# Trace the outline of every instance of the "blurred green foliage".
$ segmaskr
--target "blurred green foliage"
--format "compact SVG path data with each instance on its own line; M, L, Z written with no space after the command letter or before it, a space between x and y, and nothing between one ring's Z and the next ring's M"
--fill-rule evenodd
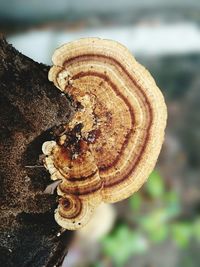
M152 172L149 178L147 183L146 184L146 190L152 198L159 198L163 196L165 190L164 187L164 183L159 174L157 174L159 173L155 171L153 172Z
M194 223L193 228L193 233L195 236L198 242L200 242L200 216L198 217L197 218Z
M145 238L140 234L142 233L138 233L129 229L126 224L121 224L121 225L117 227L113 233L105 238L102 243L103 243L104 253L107 255L112 257L116 267L124 266L124 264L130 256L136 253L140 253L146 251L147 247Z
M131 209L136 213L137 211L138 213L141 207L142 201L142 197L137 191L134 195L134 197L131 197L130 199L130 203Z
M177 245L184 248L185 247L189 244L190 238L192 234L192 227L191 223L187 222L175 222L177 223L173 223L171 227L171 230L173 238Z
M102 241L103 253L110 258L115 267L123 267L129 259L136 254L143 253L149 249L151 244L158 244L170 238L171 238L180 249L186 248L192 238L199 242L200 242L200 217L193 221L183 221L179 219L182 211L178 193L173 190L167 190L164 181L157 171L153 171L150 176L146 184L140 192L136 192L133 196L129 198L130 213L132 213L129 221L125 220L122 222L118 223L112 233L105 237Z

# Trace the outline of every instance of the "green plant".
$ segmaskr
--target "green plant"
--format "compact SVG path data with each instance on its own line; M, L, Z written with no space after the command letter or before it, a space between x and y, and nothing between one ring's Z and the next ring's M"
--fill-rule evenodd
M200 243L200 217L198 217L193 221L182 221L179 219L182 212L179 194L175 191L173 189L169 190L166 189L164 181L157 171L153 171L142 191L136 193L131 197L129 199L130 212L132 212L132 222L135 227L132 227L125 221L116 227L112 233L105 237L102 241L103 252L109 257L111 258L115 265L113 266L123 267L130 257L139 253L143 253L148 250L150 244L152 243L156 244L164 242L166 239L171 238L180 249L184 249L189 243L192 238L195 238ZM148 204L148 209L145 208Z

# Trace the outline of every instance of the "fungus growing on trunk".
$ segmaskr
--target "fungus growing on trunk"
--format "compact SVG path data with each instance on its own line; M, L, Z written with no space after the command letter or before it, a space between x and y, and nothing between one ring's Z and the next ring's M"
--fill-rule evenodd
M58 208L55 212L55 218L58 224L67 229L75 230L83 226L88 222L95 207L102 202L112 203L125 199L138 190L147 179L153 169L157 159L163 142L167 113L163 97L148 71L137 62L129 51L122 45L114 41L95 38L85 38L66 44L57 49L52 58L54 66L49 70L49 79L64 93L72 98L76 107L76 111L69 123L62 126L62 130L55 141L48 141L43 144L43 152L46 156L44 163L50 174L52 180L63 180L58 184L57 192L60 197Z

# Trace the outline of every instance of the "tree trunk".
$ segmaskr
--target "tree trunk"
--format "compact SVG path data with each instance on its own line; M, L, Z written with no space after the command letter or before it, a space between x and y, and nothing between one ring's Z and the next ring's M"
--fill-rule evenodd
M57 126L67 121L72 111L70 100L57 89L53 84L48 81L48 73L49 67L35 62L29 58L19 53L0 36L0 120L0 182L0 215L1 219L0 228L0 266L8 267L43 267L60 266L67 251L67 247L72 236L71 232L67 231L60 234L60 228L56 223L54 219L54 210L57 205L56 195L50 195L44 194L45 187L51 183L49 174L44 168L39 159L42 152L41 149L42 143L47 140L51 140L53 133Z

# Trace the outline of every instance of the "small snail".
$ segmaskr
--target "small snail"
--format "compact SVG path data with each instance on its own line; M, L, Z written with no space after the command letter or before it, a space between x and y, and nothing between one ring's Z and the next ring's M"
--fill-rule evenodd
M127 198L140 188L147 179L153 169L159 154L163 141L167 115L166 106L162 95L148 71L137 62L129 51L122 45L114 41L95 38L85 38L63 45L55 51L52 59L54 64L49 72L49 79L64 93L72 98L76 107L76 111L69 122L64 125L61 132L55 141L48 141L43 144L42 150L45 155L44 164L51 176L51 180L61 180L57 188L57 192L60 197L58 208L55 212L55 219L61 227L71 230L75 230L85 225L90 219L95 208L102 202L113 203Z

